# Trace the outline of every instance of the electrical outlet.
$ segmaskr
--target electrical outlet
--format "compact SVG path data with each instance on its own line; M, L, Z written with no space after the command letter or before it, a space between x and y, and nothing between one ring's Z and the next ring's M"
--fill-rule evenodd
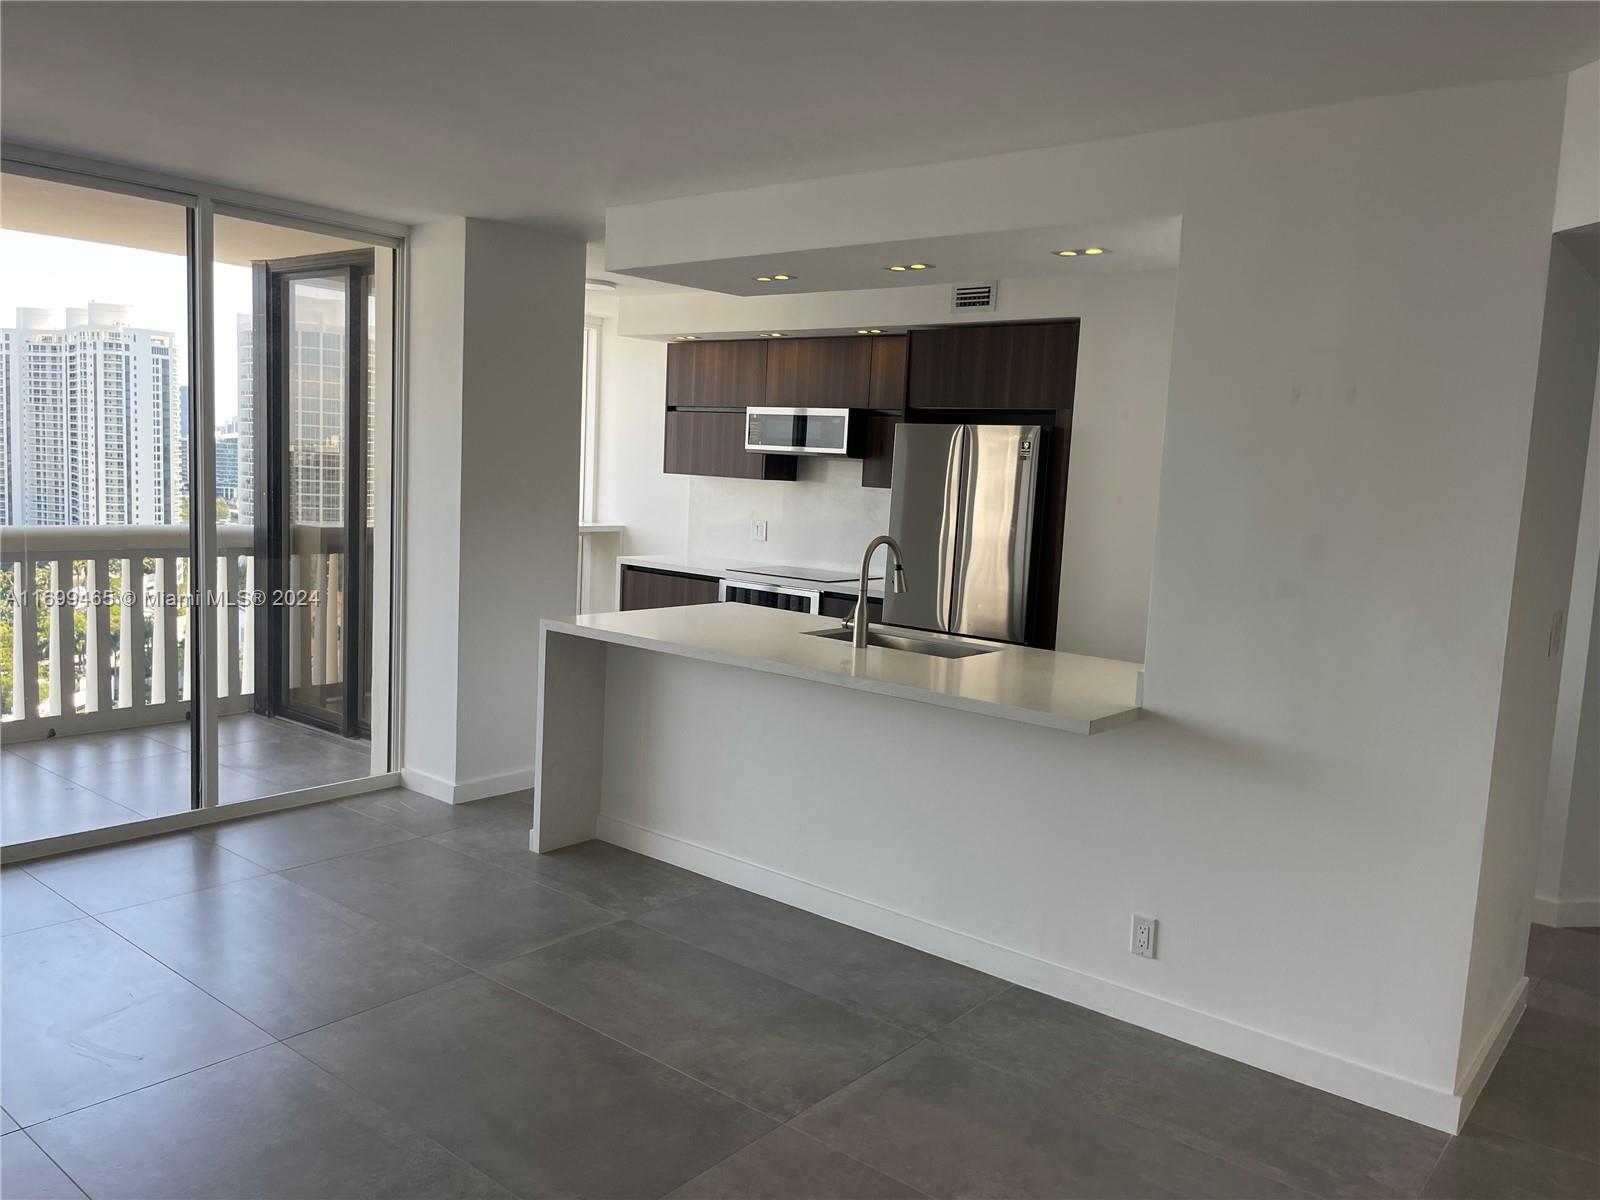
M766 542L768 534L768 522L763 519L753 519L751 527L751 540L759 542Z
M1158 922L1155 917L1133 914L1130 944L1130 952L1137 956L1154 959L1156 955L1156 942Z

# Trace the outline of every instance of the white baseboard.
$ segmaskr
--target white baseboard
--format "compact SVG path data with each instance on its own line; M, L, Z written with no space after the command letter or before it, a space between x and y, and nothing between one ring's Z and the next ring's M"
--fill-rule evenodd
M842 893L705 846L601 814L596 835L603 840L976 969L1351 1100L1454 1134L1464 1116L1463 1096L1247 1026ZM1525 989L1518 992L1516 1012L1497 1031L1498 1045L1480 1058L1491 1069L1519 1013ZM1482 1087L1475 1075L1468 1080Z
M454 784L439 777L413 767L404 767L400 772L402 786L408 789L447 803L453 802Z
M1464 1125L1473 1107L1499 1060L1525 1010L1530 981L1527 977L1522 977L1514 988L1470 1065L1462 1072L1456 1089L1460 1100L1458 1127Z
M453 782L414 767L406 767L400 771L402 786L446 803L460 804L532 788L534 784L533 768L459 782Z
M1536 923L1563 928L1600 926L1600 898L1576 899L1559 899L1535 895L1533 903L1533 919Z

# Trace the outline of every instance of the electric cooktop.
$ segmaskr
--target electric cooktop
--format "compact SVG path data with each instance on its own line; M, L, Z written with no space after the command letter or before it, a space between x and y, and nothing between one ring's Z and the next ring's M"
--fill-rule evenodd
M829 583L858 582L857 573L836 569L825 569L801 567L773 566L767 569L757 570L744 568L729 570L728 575L786 580L801 580L818 583ZM871 575L870 580L881 580L882 575Z

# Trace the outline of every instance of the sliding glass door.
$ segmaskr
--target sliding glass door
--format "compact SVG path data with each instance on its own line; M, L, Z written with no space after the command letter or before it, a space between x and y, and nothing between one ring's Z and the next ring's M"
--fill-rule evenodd
M388 769L380 708L378 737L374 737L373 687L386 688L389 436L393 250L356 241L222 214L216 218L219 290L216 327L225 334L218 361L231 355L237 414L219 438L218 514L229 511L248 540L251 556L249 627L240 629L240 653L251 656L250 688L241 743L219 749L219 760L272 778L287 788L336 783Z
M188 810L194 802L194 687L200 665L193 624L195 512L191 503L193 343L190 270L195 212L182 198L120 191L8 170L0 179L0 253L7 265L0 277L0 754L4 767L0 839L10 846Z
M370 699L372 473L368 468L373 402L368 331L374 257L370 251L347 256L262 264L270 296L268 342L279 349L268 382L276 399L269 498L276 520L269 585L276 600L268 633L272 665L273 702L280 711L351 738L362 734Z
M388 769L394 302L400 243L231 207L220 213L205 195L7 158L0 214L0 486L0 843L9 846L357 779Z

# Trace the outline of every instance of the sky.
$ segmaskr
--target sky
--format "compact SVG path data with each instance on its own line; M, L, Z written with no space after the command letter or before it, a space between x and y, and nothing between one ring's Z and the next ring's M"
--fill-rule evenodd
M131 306L133 326L174 334L178 348L176 377L179 384L187 383L188 357L186 259L180 255L10 230L0 230L0 327L13 327L19 306L52 309L54 325L64 323L64 310L94 301ZM252 311L252 280L249 266L215 264L214 350L216 363L215 413L218 426L238 415L236 315Z

